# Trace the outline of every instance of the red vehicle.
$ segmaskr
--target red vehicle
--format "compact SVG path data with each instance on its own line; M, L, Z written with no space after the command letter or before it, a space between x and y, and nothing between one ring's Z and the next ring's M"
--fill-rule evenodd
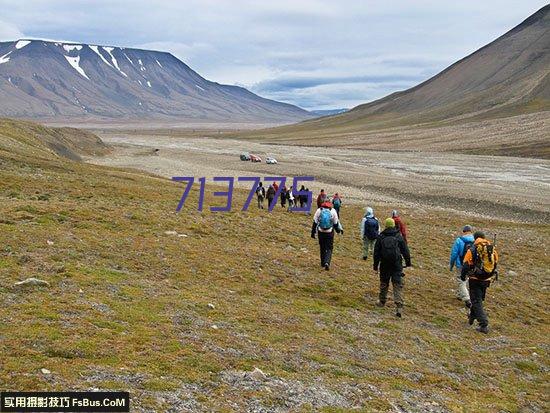
M262 158L261 157L256 155L250 154L250 158L251 162L262 162Z

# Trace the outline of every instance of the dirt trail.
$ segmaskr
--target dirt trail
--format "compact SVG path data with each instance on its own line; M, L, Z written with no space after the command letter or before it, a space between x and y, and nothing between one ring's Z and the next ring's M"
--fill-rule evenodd
M167 177L178 176L212 177L217 176L313 176L316 181L308 185L311 190L327 189L329 193L342 192L348 202L385 202L392 207L440 208L464 212L475 211L475 215L490 216L512 221L535 222L547 222L550 217L550 161L509 157L417 152L410 153L266 144L227 139L167 137L104 131L101 136L106 142L115 146L115 150L110 156L91 158L90 162L106 165L136 168ZM277 158L280 165L255 164L240 161L238 155L244 151ZM152 149L160 149L155 156Z

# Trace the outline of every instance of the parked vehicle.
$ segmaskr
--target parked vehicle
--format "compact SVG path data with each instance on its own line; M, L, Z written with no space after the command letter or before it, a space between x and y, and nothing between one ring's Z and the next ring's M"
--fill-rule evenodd
M256 155L250 154L250 160L253 162L262 162L262 158L261 157Z
M243 161L250 161L251 159L250 155L247 153L242 153L240 156L240 160Z
M276 164L278 163L276 159L271 157L267 157L266 159L266 163L269 164Z

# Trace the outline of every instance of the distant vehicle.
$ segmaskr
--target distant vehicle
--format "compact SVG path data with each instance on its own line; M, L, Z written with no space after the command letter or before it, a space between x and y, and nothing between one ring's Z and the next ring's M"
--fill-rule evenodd
M276 159L271 157L267 157L266 160L266 164L278 164L277 160Z
M240 156L240 160L243 161L250 161L251 159L250 155L247 153L242 153Z
M250 160L253 162L262 162L262 158L261 157L256 155L250 154Z

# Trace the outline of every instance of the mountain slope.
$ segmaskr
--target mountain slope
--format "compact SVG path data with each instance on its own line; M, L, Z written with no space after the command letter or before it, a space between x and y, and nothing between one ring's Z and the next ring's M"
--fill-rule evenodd
M248 194L236 189L232 213L197 212L198 188L193 189L182 213L173 214L183 186L149 175L74 162L58 157L0 151L0 388L15 391L84 391L92 389L130 391L132 412L258 412L488 412L548 412L548 310L546 306L549 257L533 246L544 245L549 235L549 224L530 225L480 219L423 208L404 210L409 228L414 268L406 270L404 319L394 318L391 300L385 309L376 308L378 278L361 258L357 224L362 218L364 208L347 203L344 207L346 235L337 237L331 272L319 269L317 241L309 238L310 216L288 213L284 209L239 211ZM497 232L502 260L500 280L491 285L485 300L491 323L491 334L482 336L466 323L466 311L453 295L454 277L448 270L448 249L456 232L465 222ZM50 286L20 289L12 284L31 276L50 282ZM205 206L220 204L207 186ZM32 141L23 124L15 140ZM387 204L374 206L379 215L393 208ZM256 366L268 376L249 375Z
M233 122L237 121L287 123L306 119L312 117L308 112L295 106L262 98L241 87L218 84L205 79L171 54L161 52L136 49L32 40L21 40L13 42L0 43L0 116L45 119L189 119Z
M408 90L395 93L373 102L358 106L348 112L266 132L271 137L291 137L293 133L306 133L325 136L351 133L428 123L427 126L483 120L550 110L550 4L496 40L454 64L430 79Z

